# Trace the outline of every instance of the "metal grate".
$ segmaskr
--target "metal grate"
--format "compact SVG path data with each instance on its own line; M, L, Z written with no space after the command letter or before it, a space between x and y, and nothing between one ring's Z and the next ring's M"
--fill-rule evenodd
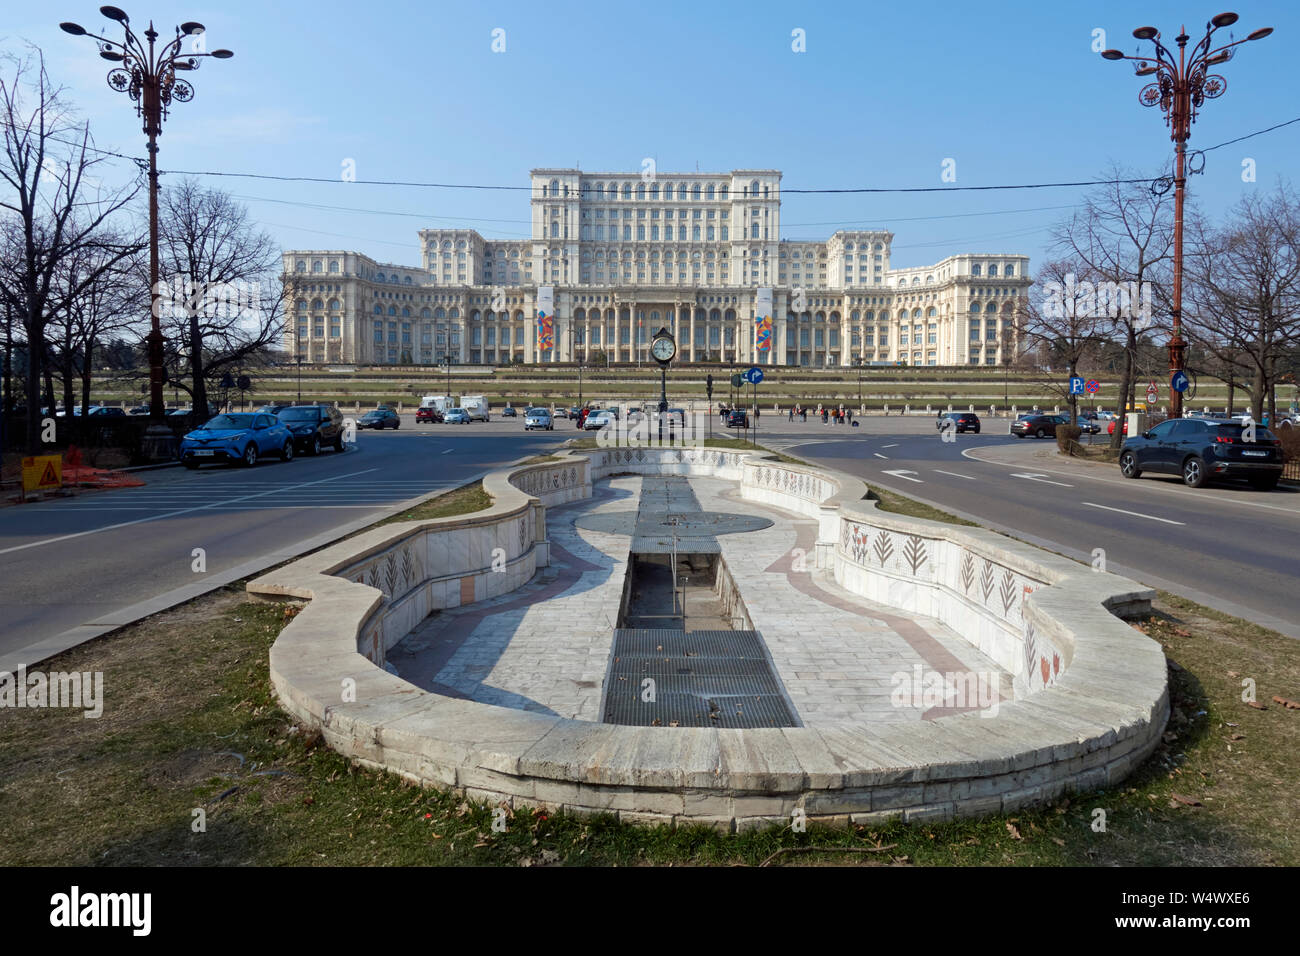
M798 726L783 693L783 689L764 652L763 642L756 631L682 631L617 629L615 635L604 700L604 722L622 725L745 728ZM654 680L654 700L642 700L646 678Z

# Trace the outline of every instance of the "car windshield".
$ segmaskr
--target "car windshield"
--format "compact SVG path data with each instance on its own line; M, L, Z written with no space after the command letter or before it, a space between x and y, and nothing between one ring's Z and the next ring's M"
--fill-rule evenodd
M252 428L255 416L251 414L223 414L213 418L204 425L204 429L213 430L242 429Z
M281 410L277 416L283 421L317 421L319 418L319 410L315 407L292 407Z
M1247 426L1240 422L1206 422L1206 424L1222 432L1234 435L1239 435L1243 433ZM1255 428L1255 441L1269 440L1275 437L1270 430L1257 424Z

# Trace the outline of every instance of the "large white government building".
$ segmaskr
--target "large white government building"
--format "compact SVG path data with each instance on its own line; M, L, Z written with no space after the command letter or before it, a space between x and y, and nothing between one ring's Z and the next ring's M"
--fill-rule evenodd
M421 267L378 262L357 252L292 250L283 254L288 287L286 348L306 362L364 364L478 364L647 361L649 341L660 327L670 328L679 343L679 361L751 363L822 367L878 362L936 366L996 365L1015 356L1015 315L1029 293L1028 257L1016 254L961 253L924 267L890 268L892 233L885 230L837 231L825 241L781 240L781 172L773 170L734 170L729 173L598 173L569 169L534 169L531 174L531 239L493 240L467 228L420 230ZM539 289L554 289L554 349L540 349L536 316ZM771 293L773 333L769 352L756 351L755 311Z

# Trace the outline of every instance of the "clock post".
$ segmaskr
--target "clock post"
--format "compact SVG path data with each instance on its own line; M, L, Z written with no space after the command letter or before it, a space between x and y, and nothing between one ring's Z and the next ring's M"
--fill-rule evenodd
M651 355L659 365L661 370L661 394L658 407L659 413L658 437L662 443L663 422L668 409L668 404L666 396L666 369L675 356L677 348L675 339L667 327L661 327L654 335L651 345Z

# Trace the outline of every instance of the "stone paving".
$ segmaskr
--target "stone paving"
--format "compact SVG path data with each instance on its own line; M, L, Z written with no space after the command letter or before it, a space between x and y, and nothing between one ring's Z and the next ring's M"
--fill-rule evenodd
M1011 678L964 639L934 619L910 617L846 592L827 573L814 570L815 524L810 519L741 499L737 482L697 477L688 481L703 511L756 514L773 520L769 528L717 537L721 553L802 725L809 727L919 720L960 713L974 707L937 704L933 697L912 696L920 675L974 675L1009 701ZM494 705L590 721L597 719L632 541L628 536L575 527L575 517L637 510L644 479L633 476L598 482L593 499L547 509L551 566L524 587L498 598L433 614L388 652L388 661L403 679L432 692ZM895 700L898 674L907 675L908 700Z

